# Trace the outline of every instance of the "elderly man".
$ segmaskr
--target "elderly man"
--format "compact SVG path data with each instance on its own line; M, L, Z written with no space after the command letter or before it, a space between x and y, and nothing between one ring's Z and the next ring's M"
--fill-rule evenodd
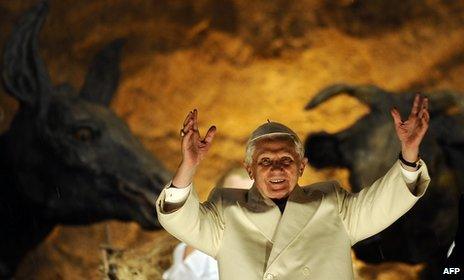
M396 108L391 111L402 149L399 159L387 173L370 186L355 194L347 192L334 181L323 182L303 187L298 185L298 179L302 174L307 163L301 141L291 129L279 123L269 122L257 128L251 135L246 148L245 166L254 183L250 190L215 188L206 202L200 204L192 182L196 169L207 153L211 145L216 129L213 125L202 140L198 131L196 110L188 114L182 130L182 161L171 183L167 185L157 200L156 206L159 220L166 230L188 244L218 259L220 279L353 279L353 273L350 249L353 244L377 233L384 229L409 210L424 193L430 180L425 164L418 156L419 145L428 128L429 116L427 98L416 95L410 116L403 122Z

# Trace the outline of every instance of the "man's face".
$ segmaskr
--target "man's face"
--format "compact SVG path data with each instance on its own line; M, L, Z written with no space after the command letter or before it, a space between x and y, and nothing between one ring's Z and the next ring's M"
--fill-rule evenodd
M248 172L255 181L257 187L263 196L273 199L277 199L287 197L297 184L299 178L302 174L305 166L307 162L307 158L301 159L295 149L295 145L291 139L282 138L274 139L265 138L256 142L255 149L252 159L252 164L246 166Z

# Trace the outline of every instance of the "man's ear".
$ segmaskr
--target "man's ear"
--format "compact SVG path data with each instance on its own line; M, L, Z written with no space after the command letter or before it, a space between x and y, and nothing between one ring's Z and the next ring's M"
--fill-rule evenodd
M252 170L251 165L247 164L248 163L243 162L243 165L247 172L251 180L254 180Z
M301 161L299 171L299 176L301 177L303 174L305 168L308 163L308 158L304 157Z

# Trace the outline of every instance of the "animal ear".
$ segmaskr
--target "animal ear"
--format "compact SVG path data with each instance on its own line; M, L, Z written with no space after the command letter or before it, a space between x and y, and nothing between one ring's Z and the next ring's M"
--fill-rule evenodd
M392 103L392 96L387 92L375 86L370 85L362 86L352 86L344 84L337 84L328 87L320 91L305 107L306 110L312 109L331 98L338 95L343 93L347 94L356 98L367 105L372 108L381 109L385 109L389 108Z
M44 63L39 54L38 47L38 34L45 20L48 9L47 2L43 2L25 14L15 28L5 47L3 62L2 80L5 88L8 93L19 100L23 104L39 108L48 104L48 98L52 91L52 84Z
M90 66L83 86L81 90L80 96L88 101L107 106L109 105L118 85L120 73L119 64L121 50L125 40L121 39L118 39L113 41L109 44L96 55Z

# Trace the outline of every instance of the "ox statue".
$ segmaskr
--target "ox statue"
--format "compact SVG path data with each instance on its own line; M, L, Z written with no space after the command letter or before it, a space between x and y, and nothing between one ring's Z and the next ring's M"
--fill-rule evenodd
M432 181L426 193L410 211L391 226L382 232L355 245L354 249L358 258L368 262L399 261L414 263L426 262L428 265L423 274L425 279L435 277L439 271L439 265L443 260L454 237L458 222L458 201L464 185L464 115L462 111L464 103L464 97L453 91L437 91L428 94L431 116L429 130L421 145L421 156L427 164L431 175ZM414 93L394 94L374 86L353 86L340 84L331 86L322 90L307 104L306 109L312 109L334 96L341 94L347 94L356 98L369 107L370 112L361 118L352 126L342 131L332 134L321 132L309 135L305 142L306 154L312 166L316 168L336 167L350 170L349 180L353 191L357 192L384 174L398 158L400 143L394 139L395 132L389 111L394 105L405 116L413 101Z
M58 224L86 224L107 219L117 219L125 221L137 221L144 229L155 229L160 227L153 206L155 199L171 175L142 145L131 133L127 125L107 107L118 85L119 73L119 60L122 41L118 40L111 43L96 56L90 67L83 86L79 94L68 84L53 86L38 50L38 35L49 8L44 2L23 16L5 47L2 74L5 91L19 101L19 109L8 131L0 136L0 220L2 224L0 234L0 279L11 277L24 254L35 246Z

